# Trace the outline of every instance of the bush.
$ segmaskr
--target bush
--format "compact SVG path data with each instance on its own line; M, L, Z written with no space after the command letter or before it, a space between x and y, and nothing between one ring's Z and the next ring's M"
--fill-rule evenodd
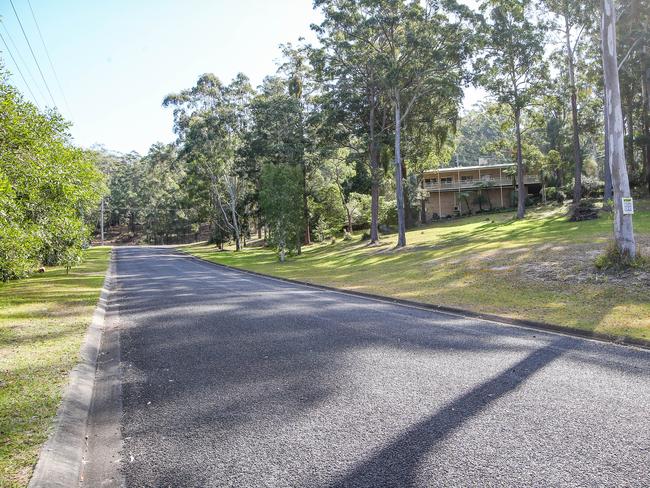
M570 221L574 222L588 220L593 220L599 218L599 213L592 202L587 200L582 200L579 204L572 207L570 214Z
M387 227L397 225L397 204L396 200L385 200L381 199L379 207L379 214L378 218L379 224Z
M366 241L370 240L371 236L369 232L363 232L363 233L361 236L360 241Z
M352 234L346 230L345 232L344 230L343 239L345 241L351 241L352 239Z
M556 187L550 186L552 187L546 187L545 190L545 196L547 200L548 201L557 200L557 196L558 190Z
M646 268L650 267L650 260L647 258L639 254L637 256L633 257L627 254L622 254L615 242L611 241L610 242L604 253L597 256L594 262L595 267L601 271L612 271L617 272L632 268Z
M558 190L556 194L556 201L561 204L566 200L566 193L562 190Z
M604 182L594 177L587 176L582 178L582 196L585 197L595 198L603 196L604 192Z
M353 228L362 228L367 226L370 224L371 216L371 196L352 192L349 194L347 206L351 214Z

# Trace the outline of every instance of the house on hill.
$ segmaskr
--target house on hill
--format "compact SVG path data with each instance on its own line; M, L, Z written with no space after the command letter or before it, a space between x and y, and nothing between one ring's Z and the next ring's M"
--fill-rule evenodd
M429 193L425 201L425 206L427 221L437 217L442 218L475 212L482 209L487 210L495 208L507 208L516 205L514 199L516 195L516 184L515 177L511 174L516 173L514 163L484 166L484 165L464 167L444 168L425 171L422 182L422 189ZM541 189L541 182L538 175L524 175L524 186L527 194L538 194Z

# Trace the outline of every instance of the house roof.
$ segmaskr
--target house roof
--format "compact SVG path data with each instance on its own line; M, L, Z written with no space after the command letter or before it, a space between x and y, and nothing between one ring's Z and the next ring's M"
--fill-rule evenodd
M498 168L508 168L514 166L514 163L503 163L505 164L485 165L470 166L460 167L452 167L435 169L425 170L425 173L431 174L444 173L456 173L460 171L467 171L489 169Z

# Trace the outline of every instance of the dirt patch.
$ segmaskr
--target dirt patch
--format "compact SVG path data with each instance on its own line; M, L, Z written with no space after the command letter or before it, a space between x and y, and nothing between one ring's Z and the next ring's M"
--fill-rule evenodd
M600 272L594 265L595 258L604 251L602 244L586 244L559 246L541 246L532 249L532 253L536 258L534 262L529 261L520 263L514 269L525 279L569 283L608 283L622 286L646 288L650 291L650 269L633 269L618 273ZM642 254L650 256L650 238L644 236L639 238L637 244Z

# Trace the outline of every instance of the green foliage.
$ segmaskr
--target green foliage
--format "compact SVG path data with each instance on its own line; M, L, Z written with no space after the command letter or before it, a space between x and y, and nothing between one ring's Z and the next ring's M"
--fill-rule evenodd
M476 68L481 83L499 102L510 106L514 112L525 110L542 91L547 79L547 66L544 61L545 25L535 20L535 4L530 0L482 0L481 9L486 15L486 21L482 34L482 42L485 49L477 61Z
M379 223L384 226L393 226L397 225L397 205L395 200L381 199L379 209Z
M601 271L617 273L631 269L646 269L650 270L650 259L640 254L636 256L631 256L621 251L614 241L610 241L605 251L597 256L594 261L594 266Z
M370 223L371 203L371 199L370 195L355 193L350 193L348 196L348 201L346 205L351 215L351 220L354 227L367 227Z
M300 167L295 166L266 164L262 167L261 176L260 204L263 216L270 232L269 243L278 249L280 260L284 261L286 254L298 249L300 245L300 241L304 226L302 206L302 172Z
M597 178L590 176L583 176L582 181L582 196L587 197L594 198L603 196L604 188L604 182Z
M32 104L25 102L15 89L0 78L0 277L1 281L26 276L39 262L50 265L61 264L69 268L79 262L82 248L90 236L87 222L105 189L102 176L96 166L93 154L81 150L71 145L67 131L68 124L55 112L40 113Z
M493 151L499 142L505 140L514 141L514 135L512 129L512 124L507 114L496 105L482 104L470 111L461 119L459 129L455 141L456 148L454 156L461 165L476 165L480 157L489 158L492 163L511 163L511 156L503 151Z
M317 199L309 198L309 207L313 222L320 226L319 233L324 235L328 235L332 232L339 232L346 222L346 209L342 202L338 189L335 185L330 184L319 189L317 195Z

